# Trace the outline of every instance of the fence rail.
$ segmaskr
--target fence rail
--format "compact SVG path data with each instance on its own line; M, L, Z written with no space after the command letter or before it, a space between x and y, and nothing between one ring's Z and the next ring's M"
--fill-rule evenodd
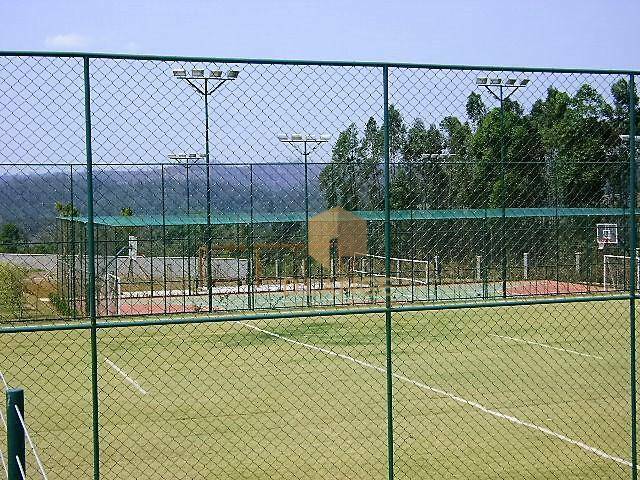
M637 478L635 302L637 287L636 71L239 59L46 52L0 52L0 321L0 372L29 391L28 428L49 478L338 478Z

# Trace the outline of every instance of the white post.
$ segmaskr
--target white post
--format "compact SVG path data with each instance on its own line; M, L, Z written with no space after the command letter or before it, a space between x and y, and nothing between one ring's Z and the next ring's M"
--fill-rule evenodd
M425 266L425 284L427 287L428 290L429 286L429 263L430 262L426 261L423 263Z
M116 310L118 315L121 315L121 312L120 299L122 296L122 289L119 277L116 277L116 286L117 284L116 293Z
M527 280L528 278L529 257L529 253L527 252L526 251L523 255L523 269L524 279Z
M137 237L133 235L129 235L128 239L129 245L129 258L132 259L136 259L138 255L138 244Z
M603 287L606 292L607 290L607 255L604 255L603 260Z
M481 279L481 267L482 257L479 255L477 255L476 258L476 280L480 281Z
M434 263L436 280L439 280L440 266L439 256L437 254L434 258Z
M279 279L280 277L280 261L281 260L277 259L275 261L275 270L276 278Z
M579 276L580 270L581 256L581 252L575 252L575 271Z

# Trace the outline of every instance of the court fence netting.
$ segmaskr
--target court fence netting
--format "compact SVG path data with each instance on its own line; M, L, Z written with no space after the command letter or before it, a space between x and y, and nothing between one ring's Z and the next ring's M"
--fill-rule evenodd
M241 59L44 52L0 52L0 368L4 380L26 392L22 425L28 433L26 475L47 478L521 478L637 478L636 391L636 296L638 281L636 126L638 116L636 71ZM2 444L2 466L10 461Z

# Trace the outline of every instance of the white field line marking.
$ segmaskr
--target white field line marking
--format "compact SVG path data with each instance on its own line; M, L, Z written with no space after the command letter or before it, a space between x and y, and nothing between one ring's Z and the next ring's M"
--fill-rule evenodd
M619 457L609 454L604 451L568 437L562 434L510 415L504 414L498 411L490 409L475 401L468 400L438 388L432 387L399 374L392 373L392 376L397 379L413 385L421 389L429 391L448 398L460 404L467 405L494 417L541 432L547 435L558 439L601 457L628 466L632 466L631 462ZM308 349L324 353L328 355L342 359L385 374L387 369L352 357L310 344L298 341L244 322L237 322L240 324L292 344L302 346Z
M6 432L7 429L7 424L5 419L3 413L2 409L0 409L0 420L2 423ZM1 371L0 373L0 378L2 382L4 384L4 388L5 392L9 388L5 380L5 378ZM0 456L2 452L0 450ZM7 475L8 477L8 473L7 471ZM4 458L3 461L4 463Z
M1 449L0 450L0 460L4 469L6 476L7 480L8 478L8 467L5 461L4 456Z
M19 469L19 471L21 475L22 480L26 480L26 475L23 467L18 456L16 455L15 459Z
M35 445L32 440L27 427L23 418L17 405L14 405L17 415L23 429L24 433L33 452L35 459L40 470L42 476L44 480L48 480L44 467L41 461L37 451Z
M517 342L538 346L545 348L564 352L582 356L604 360L604 358L600 356L588 354L569 349L566 349L542 343L536 342L514 337L500 335L494 334L489 334L490 336L512 341Z
M124 378L124 380L131 384L135 388L143 395L146 395L148 392L139 385L135 380L130 377L121 369L115 364L107 358L105 356L105 362L118 373Z
M0 409L0 420L2 423L6 432L7 429L7 424L5 420L4 416L2 412L2 409Z

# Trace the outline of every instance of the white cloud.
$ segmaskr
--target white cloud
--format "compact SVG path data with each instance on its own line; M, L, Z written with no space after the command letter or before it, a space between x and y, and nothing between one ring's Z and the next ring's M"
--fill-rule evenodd
M66 34L60 34L52 36L48 36L45 40L46 47L63 48L85 48L88 44L88 39L84 36L79 34L73 33Z

